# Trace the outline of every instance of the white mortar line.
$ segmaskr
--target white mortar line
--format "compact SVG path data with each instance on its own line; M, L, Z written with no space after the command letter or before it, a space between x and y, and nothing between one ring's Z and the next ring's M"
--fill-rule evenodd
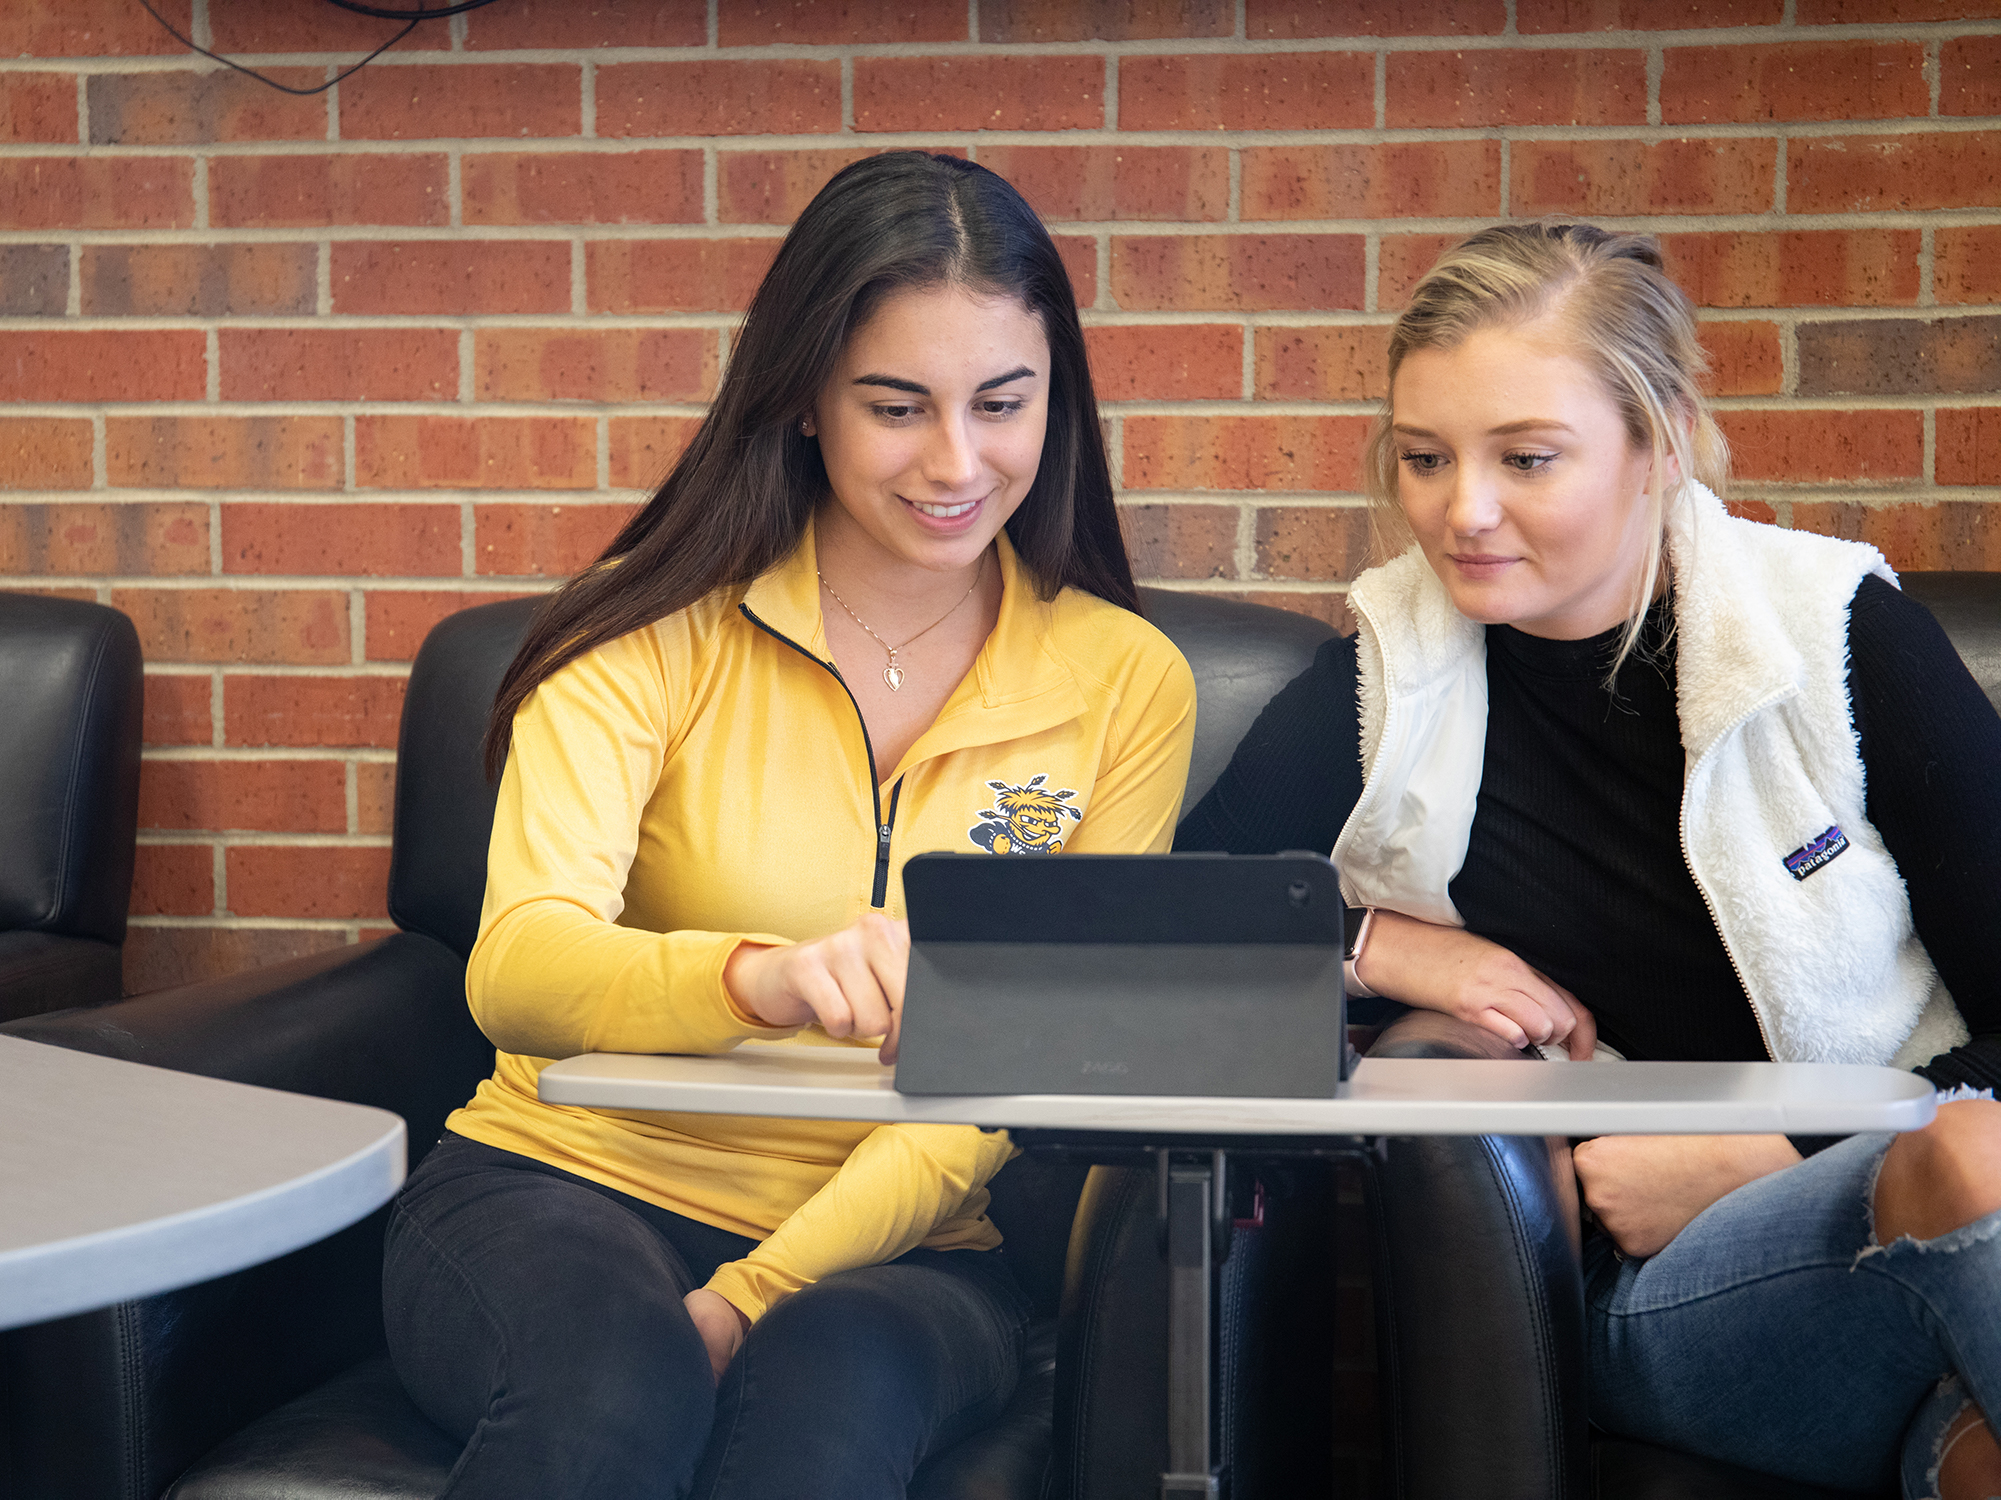
M199 151L213 157L435 156L457 148L475 154L632 154L659 150L812 151L864 144L881 150L987 144L1169 146L1363 144L1489 139L1501 128L1530 141L1627 140L1647 142L1768 138L1782 131L1804 139L1991 133L2001 116L1967 116L1863 118L1805 121L1728 121L1660 124L1542 125L1495 122L1461 125L1222 130L1186 127L1152 130L1124 129L856 131L731 136L525 137L430 137L401 140L305 140L201 143ZM96 159L189 158L196 149L188 145L135 143L91 150ZM73 143L21 142L5 146L6 157L72 159L80 149Z
M1632 28L1525 34L1518 30L1514 4L1508 0L1504 30L1495 33L1392 36L1370 33L1261 40L1245 37L1240 5L1237 36L1217 38L1090 39L1065 43L952 41L821 44L776 42L723 47L712 29L710 41L679 47L606 47L590 49L600 65L650 62L826 60L835 55L857 59L981 55L1054 57L1119 53L1132 56L1181 55L1204 51L1248 55L1370 51L1378 47L1407 51L1634 49L1663 34L1660 30ZM1789 0L1782 20L1773 24L1696 27L1668 32L1674 46L1731 46L1826 41L1898 42L1924 38L2001 34L2001 18L1960 17L1927 22L1894 21L1806 25L1795 24ZM513 64L577 64L577 50L566 48L520 48L473 52L392 49L369 64L371 71L428 67L490 67ZM185 72L194 60L178 52L154 56L3 59L0 71ZM326 65L327 52L231 53L232 61L258 68Z
M138 834L137 843L158 847L217 845L218 856L223 848L259 848L309 847L332 848L376 848L389 846L392 837L387 834L344 834L258 830L185 830L145 829ZM266 919L266 922L293 925L295 918ZM251 755L245 759L265 759L263 755Z
M148 677L213 677L218 683L225 677L328 679L348 680L358 677L402 680L410 675L410 663L365 662L357 664L203 663L148 662L145 670ZM149 754L155 749L163 750L171 747L149 747ZM384 752L394 755L393 749Z
M1244 580L1257 578L1256 516L1253 507L1245 506L1239 508L1233 558L1237 579Z

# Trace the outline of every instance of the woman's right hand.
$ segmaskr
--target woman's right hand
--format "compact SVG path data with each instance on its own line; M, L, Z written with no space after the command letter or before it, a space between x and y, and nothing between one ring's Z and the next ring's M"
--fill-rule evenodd
M1429 923L1386 909L1377 909L1357 970L1358 977L1379 994L1412 1006L1443 1012L1499 1035L1513 1047L1564 1042L1572 1059L1590 1059L1596 1044L1595 1022L1589 1011L1567 992L1501 945L1459 928Z
M818 940L783 946L740 945L725 963L723 978L726 989L744 1011L767 1024L784 1028L816 1022L832 1038L884 1036L879 1055L885 1065L895 1062L910 943L907 923L871 912L851 926Z

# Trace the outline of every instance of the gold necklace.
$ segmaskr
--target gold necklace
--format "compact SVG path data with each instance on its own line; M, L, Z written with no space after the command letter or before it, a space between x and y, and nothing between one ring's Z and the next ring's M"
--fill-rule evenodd
M964 595L943 615L898 646L892 645L871 628L839 595L816 568L816 574L821 584L847 614L888 652L888 661L883 672L884 681L892 691L899 691L907 673L897 663L898 653L951 617L971 596L983 577L985 556L984 551L980 557L973 582Z

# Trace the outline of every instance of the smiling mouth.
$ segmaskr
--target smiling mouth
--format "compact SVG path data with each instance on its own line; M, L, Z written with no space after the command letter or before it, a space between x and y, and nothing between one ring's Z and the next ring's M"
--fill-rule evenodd
M949 504L928 503L911 500L905 502L921 513L937 519L952 519L966 515L980 504L979 498L967 501Z

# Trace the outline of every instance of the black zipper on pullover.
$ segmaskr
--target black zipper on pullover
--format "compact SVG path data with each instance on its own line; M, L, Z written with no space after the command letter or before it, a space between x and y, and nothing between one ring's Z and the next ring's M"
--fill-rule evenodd
M871 902L873 908L882 909L885 905L891 846L891 837L903 780L899 778L892 790L887 819L878 825L878 843Z
M892 789L888 817L884 817L873 748L859 704L836 666L822 659L760 619L746 603L740 603L739 610L753 625L827 671L843 688L855 710L863 736L869 771L869 782L877 839L877 846L872 885L871 907L878 910L885 908L892 832L902 784L901 777Z

